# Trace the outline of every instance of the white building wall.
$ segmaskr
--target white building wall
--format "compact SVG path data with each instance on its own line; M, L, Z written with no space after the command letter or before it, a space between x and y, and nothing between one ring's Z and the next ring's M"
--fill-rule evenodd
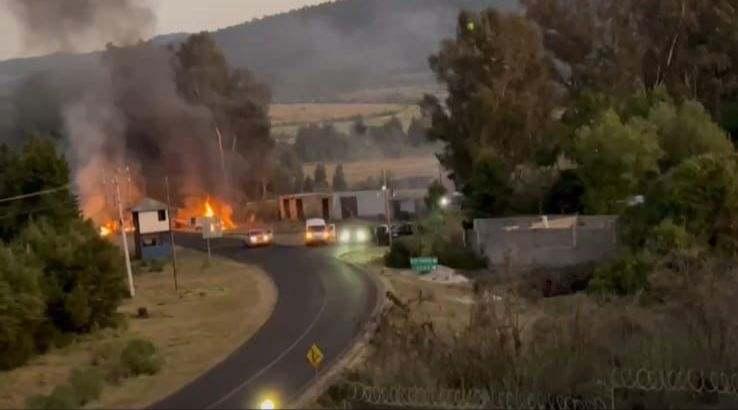
M357 198L358 206L358 216L363 217L374 217L380 214L385 215L385 204L384 191L361 191L355 193Z
M144 212L138 212L140 234L143 234L169 231L169 225L168 214L169 213L165 212L165 217L164 221L159 221L158 216L158 211L148 211Z
M416 201L413 199L409 199L405 200L401 200L400 203L400 210L403 212L407 212L412 214L416 212Z

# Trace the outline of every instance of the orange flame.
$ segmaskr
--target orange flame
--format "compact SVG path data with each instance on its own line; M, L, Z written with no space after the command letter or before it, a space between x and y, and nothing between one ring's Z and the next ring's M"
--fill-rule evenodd
M216 215L210 203L210 198L208 197L205 202L204 205L205 210L203 216L210 218L211 218Z
M232 218L233 212L233 208L226 203L217 199L207 196L204 200L201 198L191 197L185 201L186 207L180 210L177 215L177 223L181 226L194 226L199 218L217 218L222 224L223 228L227 230L237 228Z
M109 236L112 232L112 230L106 226L101 226L99 229L99 233L101 237L105 237Z
M111 235L111 234L115 234L120 233L120 224L115 220L110 220L99 227L99 235L102 237L107 237ZM124 230L126 233L135 232L135 227L130 223L132 222L127 220L124 224Z

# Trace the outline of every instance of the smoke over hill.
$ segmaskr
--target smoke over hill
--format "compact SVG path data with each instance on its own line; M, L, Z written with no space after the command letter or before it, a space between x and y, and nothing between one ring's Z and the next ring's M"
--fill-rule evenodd
M28 51L37 52L72 52L87 48L91 44L99 44L100 39L117 44L130 44L142 38L149 38L153 32L155 20L154 14L144 2L132 0L8 0L8 8L15 16L20 25L24 48Z
M435 84L427 63L428 56L437 49L439 42L453 34L458 13L461 9L476 10L492 7L510 10L518 9L518 0L339 0L263 18L213 32L213 37L232 67L247 67L271 86L276 101L284 102L295 101L335 100L365 89L409 87ZM81 65L90 60L90 55L81 55L73 59L59 55L46 57L0 62L0 77L14 78L28 73ZM172 34L153 38L153 44L176 44L186 39L187 34Z

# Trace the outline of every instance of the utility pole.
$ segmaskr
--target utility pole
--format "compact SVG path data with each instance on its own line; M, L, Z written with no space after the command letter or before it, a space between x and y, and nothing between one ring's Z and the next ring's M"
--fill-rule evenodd
M132 186L132 179L129 166L125 167L127 182L127 183L126 203L132 206L133 202L131 198Z
M386 171L387 170L383 169L383 183L382 190L384 191L385 203L385 212L387 228L388 239L388 243L391 248L392 244L391 219L389 196L390 190L388 184Z
M215 128L218 139L218 142L220 157L222 171L223 175L224 183L228 188L228 179L226 167L223 147L222 136L218 126L216 124Z
M168 177L165 177L165 182L167 201L167 216L169 223L169 227L171 247L171 251L173 267L173 275L174 285L175 291L178 291L177 267L177 263L174 232L172 226L172 210Z
M128 247L127 238L124 226L124 222L122 206L120 196L120 190L117 176L114 177L115 195L118 210L119 222L119 229L121 233L122 240L124 251L126 268L129 285L129 290L131 298L135 297L135 289L133 279L129 252Z

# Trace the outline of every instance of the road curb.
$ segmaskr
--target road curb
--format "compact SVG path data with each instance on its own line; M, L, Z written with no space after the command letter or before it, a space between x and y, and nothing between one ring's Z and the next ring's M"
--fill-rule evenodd
M372 312L360 331L351 342L338 356L334 364L327 371L319 373L316 379L310 382L296 399L286 407L292 409L301 409L313 402L330 386L347 366L364 352L367 345L378 328L380 316L388 309L390 303L386 296L386 292L391 286L385 279L361 266L356 264L338 259L344 263L368 276L376 288L378 300Z

